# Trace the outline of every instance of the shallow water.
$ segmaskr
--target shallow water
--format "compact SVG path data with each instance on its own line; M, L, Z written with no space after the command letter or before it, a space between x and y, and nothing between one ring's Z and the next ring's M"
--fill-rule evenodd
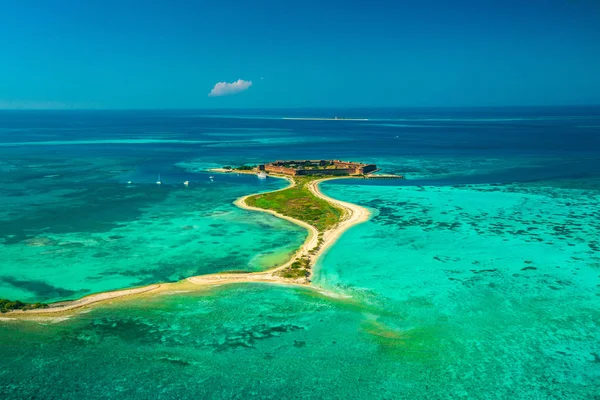
M249 397L292 398L321 397L324 387L336 391L335 399L361 392L366 397L377 386L372 370L378 363L379 338L365 331L360 307L335 302L301 289L287 289L268 285L243 285L226 287L199 292L153 298L147 301L126 302L114 307L103 307L63 323L32 326L16 326L10 333L3 331L3 343L20 342L19 346L3 348L0 390L3 397L20 396L54 397L58 393L65 394L64 398L76 398L85 392L85 398L110 398L115 397L140 398L245 398ZM351 374L353 383L346 383L347 374ZM25 389L21 375L28 375ZM59 359L49 358L50 354L60 354ZM383 377L383 371L375 376Z
M308 235L303 229L270 215L245 211L231 204L237 197L254 192L278 189L287 185L285 181L277 179L262 181L253 176L220 175L211 181L208 174L193 174L189 186L166 184L103 182L87 173L89 182L73 182L72 178L83 174L72 171L79 160L75 159L50 169L47 164L14 170L5 175L9 182L3 189L0 235L0 246L3 256L0 260L0 297L33 302L37 301L50 302L77 298L92 293L162 282L172 282L192 276L228 270L257 271L267 269L287 260ZM45 178L50 170L57 176ZM168 181L171 177L167 174L163 179Z
M453 378L452 393L460 393L462 387L471 397L482 398L489 392L504 399L518 386L520 394L515 398L583 398L599 390L600 366L598 362L600 315L598 290L600 286L599 217L600 192L596 190L562 189L521 185L488 185L449 187L391 187L323 184L323 192L333 197L351 201L372 208L374 215L370 221L349 231L321 260L316 282L332 290L339 290L354 299L390 312L378 319L386 325L404 332L426 329L436 332L430 346L443 346L446 354L435 362L440 377ZM428 379L428 387L445 387L444 383ZM413 374L423 366L416 365Z
M107 289L180 279L190 275L227 270L263 270L288 255L305 238L305 231L271 216L239 210L231 202L241 195L281 187L284 182L237 175L216 175L212 184L205 168L285 158L344 158L375 162L385 171L406 174L407 181L339 181L322 184L325 194L370 208L373 219L346 232L319 262L314 280L324 291L259 284L231 285L193 291L183 284L171 293L114 302L65 319L33 322L0 321L0 398L332 398L430 399L441 398L590 399L600 393L600 225L600 109L502 110L335 110L257 111L251 115L213 115L204 112L20 113L0 114L0 195L0 297L53 301ZM371 118L365 122L280 120L281 116L319 117L329 114ZM164 185L155 185L158 172Z

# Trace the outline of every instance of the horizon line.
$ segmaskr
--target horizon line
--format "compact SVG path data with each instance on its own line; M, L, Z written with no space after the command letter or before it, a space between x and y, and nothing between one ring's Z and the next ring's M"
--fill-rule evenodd
M596 104L574 104L552 105L502 105L492 106L486 105L444 106L304 106L282 107L182 107L151 107L129 108L72 108L68 107L62 108L28 108L24 107L12 108L0 108L0 112L5 111L204 111L227 110L233 110L237 111L244 110L330 110L341 109L346 110L363 109L361 110L369 109L373 110L378 109L498 109L521 108L575 108L584 107L595 108L600 107L600 103Z

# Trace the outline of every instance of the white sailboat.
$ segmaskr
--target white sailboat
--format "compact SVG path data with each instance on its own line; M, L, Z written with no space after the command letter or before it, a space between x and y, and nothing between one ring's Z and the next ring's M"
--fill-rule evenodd
M185 181L183 184L187 187L189 185L189 181Z
M162 184L160 176L160 174L158 174L157 182L156 183L157 185L161 185Z

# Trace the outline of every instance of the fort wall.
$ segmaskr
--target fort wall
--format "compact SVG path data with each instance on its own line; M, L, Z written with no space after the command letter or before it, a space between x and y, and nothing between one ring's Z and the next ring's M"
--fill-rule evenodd
M268 164L264 166L264 171L268 172L279 173L293 176L297 175L297 170L295 169L281 166L271 165L273 164Z
M268 164L260 165L256 168L260 171L283 174L294 176L299 175L313 175L317 174L322 175L342 176L347 175L360 175L369 173L377 170L376 164L365 164L335 160L295 160L283 161L279 160Z

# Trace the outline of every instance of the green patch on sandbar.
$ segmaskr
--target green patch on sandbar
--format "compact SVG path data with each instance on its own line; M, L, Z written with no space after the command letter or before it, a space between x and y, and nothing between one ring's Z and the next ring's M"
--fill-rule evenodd
M312 182L323 177L294 177L295 186L284 190L250 196L246 200L246 204L250 206L274 211L278 213L307 223L313 226L322 232L332 228L340 222L343 212L341 209L320 198L317 197L309 190L308 185Z

